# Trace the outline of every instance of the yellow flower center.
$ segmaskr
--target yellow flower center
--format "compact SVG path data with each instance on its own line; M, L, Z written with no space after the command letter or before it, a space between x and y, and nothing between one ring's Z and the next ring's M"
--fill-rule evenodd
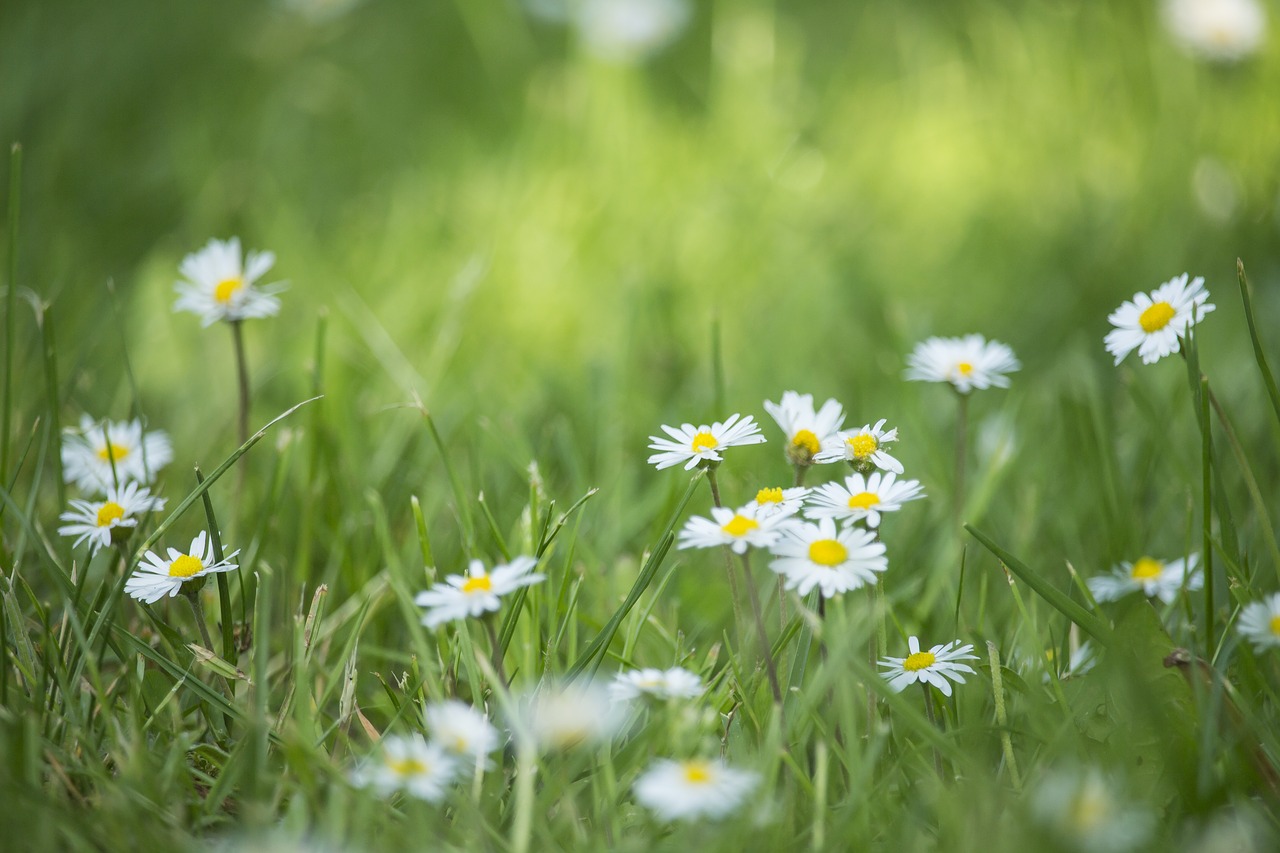
M182 555L173 561L168 569L170 577L189 578L202 571L204 567L202 562L199 558L188 555Z
M98 457L105 462L109 462L113 460L119 462L129 455L130 451L128 447L111 443L108 443L97 451Z
M903 667L905 671L916 672L927 668L935 663L936 659L935 655L930 652L917 652L908 656L904 662Z
M741 537L752 531L760 527L759 523L753 519L748 518L736 513L735 515L727 524L723 525L722 530L732 536L737 537Z
M490 576L486 574L476 576L468 577L461 587L462 592L468 594L479 592L491 592L493 587Z
M1168 303L1163 301L1154 303L1142 312L1139 318L1139 324L1146 333L1153 333L1164 328L1175 316L1175 309Z
M98 527L109 527L115 521L123 518L125 514L124 509L118 504L110 501L106 501L97 512L97 520L96 522Z
M875 452L878 447L878 442L874 435L866 434L860 434L846 440L852 451L854 458L859 459L865 459Z
M1159 577L1163 569L1162 563L1150 557L1143 557L1134 563L1131 572L1131 579L1139 581L1153 580Z
M237 292L243 288L243 279L239 276L235 276L221 281L214 288L214 299L219 303L226 304L230 302Z
M822 539L810 544L808 554L810 561L821 566L834 567L844 563L848 557L848 552L844 545L835 539Z
M703 431L697 433L694 437L691 444L692 449L695 453L707 450L713 450L718 447L719 443L712 433L708 431Z
M1101 823L1108 811L1108 806L1105 796L1092 785L1077 794L1071 806L1070 813L1072 822L1079 831L1086 832L1093 829Z
M1280 615L1271 617L1269 624L1269 629L1273 635L1280 636Z
M962 376L966 377L972 374L974 368L971 362L962 361L957 364L957 372Z
M692 784L699 785L706 784L711 781L712 774L710 766L706 762L698 761L687 762L683 765L685 781Z
M783 489L778 486L773 488L764 488L757 491L756 500L757 504L774 503L780 503L784 501Z
M805 429L798 430L792 439L792 445L798 448L802 448L810 454L811 456L819 452L821 445L816 435L812 431Z
M394 773L399 776L408 776L421 774L427 772L428 769L426 764L419 760L414 758L396 759L388 758L386 763L388 768Z
M849 497L848 505L850 509L868 509L878 504L880 501L878 494L869 491L865 491Z

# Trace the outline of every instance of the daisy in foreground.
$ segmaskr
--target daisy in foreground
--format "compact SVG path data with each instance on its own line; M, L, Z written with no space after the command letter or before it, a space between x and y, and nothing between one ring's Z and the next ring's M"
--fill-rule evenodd
M687 423L678 428L662 425L661 429L670 437L650 436L651 443L649 449L661 451L650 456L647 461L659 470L683 463L685 470L690 470L702 463L713 465L723 461L719 452L728 447L762 443L766 441L757 424L750 415L741 418L736 412L723 422L697 426Z
M759 782L759 775L753 772L734 769L720 759L677 761L659 758L636 781L633 789L638 802L650 809L664 820L690 820L702 817L722 817L738 809Z
M883 445L898 440L897 429L884 430L885 418L872 425L868 424L859 429L839 432L815 458L815 462L824 463L847 461L857 471L866 473L877 468L901 474L904 469L898 460L883 450Z
M769 567L785 577L785 589L794 589L804 597L816 586L826 598L874 583L876 574L887 570L886 546L865 530L853 528L838 531L832 518L823 518L817 524L803 523L790 529L772 550L776 558Z
M712 520L698 516L691 517L680 532L678 549L728 546L737 554L745 553L748 547L771 548L785 532L797 523L793 517L780 513L762 514L754 501L736 510L719 507L711 507Z
M880 674L889 681L889 686L899 693L909 685L918 682L935 685L945 696L951 696L952 690L949 679L958 683L966 683L962 673L975 673L972 667L956 661L979 659L971 653L974 647L970 644L959 646L960 640L934 646L927 651L921 651L918 637L912 636L908 640L909 654L906 658L889 657L878 663L887 670Z
M78 430L69 430L63 437L61 456L65 480L90 493L105 494L111 489L131 481L150 485L158 471L173 459L173 451L167 434L158 430L144 433L141 420L96 422L87 415L82 415Z
M1207 301L1209 293L1203 287L1204 279L1199 276L1189 282L1189 275L1185 273L1164 283L1149 293L1138 293L1109 316L1108 320L1115 328L1104 337L1105 349L1115 357L1117 366L1136 348L1144 363L1151 363L1180 350L1180 343L1189 325L1202 321L1205 315L1216 308Z
M236 569L238 565L229 561L238 555L238 550L226 555L222 561L215 560L211 539L203 530L192 541L188 552L184 554L172 548L168 549L168 559L163 559L151 551L146 552L144 559L135 572L126 582L124 592L140 601L150 604L165 596L172 597L182 591L184 584L201 579L210 574L225 572Z
M1138 848L1150 837L1154 822L1152 815L1144 810L1127 804L1096 768L1085 771L1073 769L1052 771L1045 777L1033 795L1031 803L1032 813L1039 823L1073 848L1092 853L1120 853Z
M174 305L174 311L188 311L200 315L202 326L207 327L221 320L232 322L276 315L280 308L280 300L274 295L282 286L272 285L262 289L255 282L272 267L275 261L274 253L249 251L243 259L239 239L234 237L226 241L212 240L202 249L185 257L179 267L184 279L174 284L179 296Z
M665 670L649 668L618 673L609 687L610 696L615 702L633 700L644 696L662 700L677 698L693 698L701 695L703 688L701 680L698 676L681 667L675 667Z
M799 467L808 467L825 444L834 441L844 421L844 414L841 406L835 399L828 399L815 414L812 395L785 391L780 403L765 401L763 405L786 436L785 452L789 463Z
M1115 568L1111 574L1087 578L1088 589L1098 601L1115 601L1133 592L1141 590L1145 595L1158 597L1165 604L1171 603L1182 589L1197 590L1203 587L1203 573L1197 570L1198 554L1192 554L1188 558L1164 562L1145 555L1133 563L1124 562Z
M806 504L805 515L811 519L832 518L844 520L851 523L863 521L871 528L879 527L882 513L900 510L902 503L924 497L921 484L915 480L897 481L894 472L883 474L877 471L865 477L857 472L846 479L844 484L828 483L816 488Z
M486 766L488 755L501 746L499 733L482 712L461 701L452 699L441 702L429 704L424 711L425 724L435 740L449 752L463 760L471 767Z
M409 737L387 736L380 741L380 757L366 761L352 774L352 783L359 787L371 787L380 795L385 797L402 790L415 797L431 802L437 802L445 796L448 785L455 776L456 764L440 745L428 742L418 733Z
M70 511L61 514L60 519L68 523L58 528L59 535L79 537L73 542L73 548L88 540L91 557L99 548L126 541L137 525L140 517L150 512L164 509L165 499L151 496L149 489L130 481L122 487L109 489L104 500L96 501L72 500Z
M1280 645L1280 592L1269 596L1258 602L1251 603L1243 609L1239 618L1238 627L1239 632L1254 645L1256 651L1261 652Z
M905 376L908 380L951 383L960 394L967 394L975 389L982 390L991 387L1008 388L1010 383L1007 374L1019 370L1021 365L1011 349L1005 344L995 340L987 341L981 334L971 334L963 337L946 338L932 337L918 344L908 358Z
M546 579L544 575L531 572L537 566L537 559L521 555L507 564L499 564L489 573L480 560L471 560L467 575L449 575L444 583L435 584L431 589L417 594L414 604L427 609L421 621L426 627L434 629L444 622L478 616L501 609L501 597L521 587L533 585Z

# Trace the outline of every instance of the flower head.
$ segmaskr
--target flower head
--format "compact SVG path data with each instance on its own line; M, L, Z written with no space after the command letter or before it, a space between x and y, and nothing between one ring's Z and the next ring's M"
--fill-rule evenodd
M898 440L897 429L884 430L885 418L872 425L868 424L859 429L839 432L815 458L815 462L824 463L846 461L857 470L866 473L876 468L900 474L904 471L899 461L884 450L884 445Z
M575 23L582 39L592 53L604 59L624 63L642 60L659 51L678 37L689 17L689 8L686 0L585 0L576 6Z
M150 512L164 509L165 499L151 496L149 489L134 482L129 482L123 486L109 489L104 499L97 501L71 500L71 511L61 513L61 520L68 523L58 528L58 534L65 536L77 536L72 547L77 547L87 539L90 544L90 554L115 542L125 541L137 525L140 517Z
M959 640L934 646L927 651L921 651L917 637L911 636L908 641L909 655L905 658L888 657L878 663L887 670L880 674L889 681L890 688L899 692L917 681L936 686L945 696L950 696L952 692L949 679L958 683L966 683L962 673L974 673L972 667L956 661L977 659L971 644L959 645Z
M174 284L179 296L174 305L174 311L187 311L200 315L202 326L207 327L221 320L232 321L273 316L279 312L280 301L274 294L282 288L279 284L261 287L254 283L275 264L274 253L249 251L243 260L239 238L233 237L225 242L213 238L202 250L185 256L179 268L184 279Z
M991 387L1007 388L1010 384L1006 374L1020 370L1021 364L1006 344L994 340L988 341L980 334L971 334L963 337L942 338L932 337L918 344L908 358L905 376L908 380L939 382L949 382L962 394Z
M1115 601L1132 592L1141 590L1146 596L1155 596L1165 603L1171 603L1182 589L1197 590L1203 587L1203 574L1196 569L1198 554L1192 554L1188 558L1164 562L1145 555L1133 563L1124 562L1115 568L1111 574L1087 578L1087 586L1098 601Z
M802 507L804 499L810 494L810 489L803 487L784 488L780 487L767 487L759 489L753 502L757 509L757 517L763 517L776 514L781 514L789 516L797 514Z
M1032 796L1031 809L1036 820L1069 847L1089 853L1118 853L1135 849L1144 843L1153 829L1153 817L1144 810L1126 804L1097 769L1084 770L1056 770L1047 775Z
M784 532L796 523L796 519L781 513L761 514L758 505L752 502L736 510L720 507L711 508L712 519L696 516L689 519L680 533L678 549L730 546L735 553L744 554L748 547L770 548L777 542Z
M488 612L497 611L501 606L501 597L521 587L532 585L545 580L545 575L531 572L538 560L525 556L514 558L509 564L499 564L489 573L480 560L471 560L468 575L449 575L444 583L435 584L431 589L417 594L414 604L427 609L422 619L423 625L434 629L444 622L478 616Z
M201 579L210 574L225 572L236 569L238 565L229 561L238 555L238 550L225 555L222 561L215 559L211 538L203 530L192 541L187 553L182 553L172 548L168 549L168 559L162 558L148 550L134 574L126 581L124 591L134 598L149 604L167 596L172 597L180 592L184 584Z
M659 758L636 781L633 788L637 801L653 811L663 820L690 820L702 817L718 818L731 813L739 807L759 782L758 774L733 768L720 759L677 761Z
M455 759L449 755L441 745L427 742L419 733L408 737L386 736L379 743L380 754L377 758L369 759L356 770L351 781L359 787L372 787L380 796L388 796L402 790L417 798L436 803L446 795L448 784L453 780L457 769Z
M773 571L784 576L786 589L795 589L802 596L807 595L815 586L820 588L823 596L827 598L874 582L876 573L887 570L886 547L866 530L851 528L837 531L833 519L825 518L816 523L802 523L791 528L772 550L776 558L769 566Z
M1166 356L1179 351L1181 340L1192 323L1198 323L1216 307L1207 302L1209 293L1203 288L1204 278L1197 277L1189 282L1185 273L1162 284L1151 293L1136 293L1132 300L1125 302L1107 318L1115 328L1106 335L1104 340L1107 351L1115 357L1115 364L1119 365L1130 352L1137 349L1143 363L1153 363Z
M173 459L173 451L167 434L159 430L143 433L141 420L96 422L86 415L81 418L78 430L68 430L64 435L61 450L64 479L87 493L105 494L111 489L131 481L147 484L152 483L157 472Z
M609 687L610 696L615 701L628 701L644 696L663 700L677 698L693 698L699 696L704 689L700 677L681 667L674 667L666 670L648 668L618 673Z
M1269 648L1280 646L1280 592L1266 597L1261 601L1251 603L1244 607L1238 620L1238 631L1254 645L1256 651L1262 652Z
M852 474L842 483L828 483L815 488L807 503L804 515L810 519L833 518L853 522L864 521L871 529L880 526L881 513L900 510L902 503L924 497L921 484L915 480L898 481L892 472L882 474L878 471L865 476L859 473Z
M764 408L774 419L786 437L785 451L788 461L794 465L809 466L824 445L833 442L844 421L844 414L841 406L835 399L828 399L815 414L812 395L785 391L780 403L764 402Z
M1227 62L1238 61L1258 51L1263 43L1266 31L1266 19L1263 6L1256 0L1165 0L1164 15L1167 26L1176 39L1188 50L1211 60Z
M649 449L661 451L648 457L649 464L653 464L660 470L682 463L687 471L702 463L714 464L723 461L719 451L732 446L763 443L767 440L760 433L758 424L749 415L740 419L740 415L735 413L723 422L697 426L685 422L679 429L664 425L660 428L671 437L667 439L651 435Z
M484 765L488 755L501 745L498 731L482 712L463 702L451 699L441 702L429 704L424 711L426 725L434 740L452 754L464 760L471 766Z
M595 684L576 683L562 686L549 685L526 697L519 703L517 711L519 717L515 726L517 736L532 737L532 743L544 751L557 751L571 749L581 745L599 744L611 738L623 721L625 715L620 706L611 700L603 688Z

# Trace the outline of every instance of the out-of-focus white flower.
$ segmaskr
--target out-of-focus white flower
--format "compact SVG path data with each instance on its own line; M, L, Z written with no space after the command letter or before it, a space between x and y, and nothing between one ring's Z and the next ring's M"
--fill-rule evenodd
M174 284L179 296L174 305L174 311L188 311L200 315L202 326L207 327L221 320L232 321L273 316L280 310L280 300L273 294L282 288L280 284L261 287L255 282L274 265L274 253L249 251L242 261L240 241L235 237L226 241L213 239L202 249L185 257L179 267L184 279Z
M379 742L380 756L365 762L352 774L352 783L359 787L371 787L382 796L388 796L402 790L417 798L436 803L444 798L449 784L456 775L457 764L441 745L427 742L419 733L408 737L386 736Z
M696 516L689 519L679 535L678 549L728 546L737 554L745 553L748 547L769 548L775 544L785 531L797 523L795 518L779 513L761 515L754 501L736 510L720 507L711 507L712 519Z
M1181 341L1192 322L1198 323L1216 307L1207 302L1208 295L1202 276L1189 281L1185 273L1162 284L1151 293L1136 293L1132 300L1125 302L1107 318L1115 328L1104 337L1106 350L1114 356L1117 365L1136 348L1144 363L1153 363L1166 356L1179 351Z
M517 711L519 718L513 725L517 737L528 736L537 747L545 751L557 751L604 742L612 737L625 718L622 706L612 701L605 689L595 684L573 683L565 686L545 685L537 692L523 698L518 704Z
M1171 603L1185 586L1188 591L1201 589L1203 585L1203 573L1196 569L1199 554L1191 554L1189 558L1164 562L1145 556L1132 563L1123 562L1108 575L1095 576L1087 579L1088 588L1098 601L1115 601L1132 592L1141 590L1145 595L1157 597L1166 604Z
M760 432L758 424L749 415L740 419L740 415L735 413L723 422L697 426L685 422L679 429L666 425L660 427L670 438L651 436L649 448L660 452L650 456L647 461L660 470L682 463L687 471L702 463L718 463L723 461L719 451L732 446L763 443L767 440Z
M1165 0L1164 17L1169 30L1185 48L1208 59L1218 61L1238 61L1258 51L1264 42L1266 31L1266 18L1263 6L1256 0Z
M1248 604L1241 612L1238 623L1238 631L1255 646L1256 651L1262 652L1269 648L1280 646L1280 592L1266 597L1262 600Z
M701 680L697 675L681 667L675 667L665 670L649 668L618 673L609 687L610 696L615 701L628 701L643 696L649 696L660 700L690 698L701 695L703 688Z
M113 543L126 541L141 517L150 512L164 509L165 499L151 496L148 488L139 486L136 482L130 482L121 487L109 489L104 499L99 501L71 500L72 510L61 514L60 519L69 523L58 528L59 535L77 537L72 546L77 547L87 539L90 544L90 554Z
M971 654L974 647L970 644L959 646L960 640L934 646L927 651L921 651L917 637L911 636L908 643L910 654L905 658L888 657L878 663L887 670L880 674L889 681L890 688L899 692L917 681L935 686L947 697L953 692L948 679L961 683L966 683L962 673L974 673L973 669L965 664L956 662L963 660L976 660L977 656Z
M809 519L832 518L853 523L864 520L869 528L879 527L882 512L898 511L903 503L924 497L921 484L915 480L897 481L894 472L883 474L877 471L865 477L858 472L850 476L842 483L828 483L815 488L808 500L804 513Z
M488 756L501 745L498 731L481 711L461 701L452 699L441 702L429 704L424 711L425 723L434 740L451 753L461 759L464 765L474 768L478 764L484 767Z
M776 514L793 515L799 512L806 497L810 492L809 488L799 487L788 488L774 487L767 487L758 490L754 503L757 508L758 518Z
M85 414L81 418L78 430L69 430L64 434L61 450L64 478L85 492L101 494L132 481L148 485L152 483L157 472L173 459L173 451L167 434L159 430L144 433L141 421L95 421Z
M759 775L753 772L734 769L720 759L679 761L659 758L637 779L633 789L637 800L664 820L692 820L703 817L718 818L737 810L759 782Z
M876 468L900 474L904 471L899 461L884 450L883 446L898 439L897 429L885 430L886 419L881 419L873 425L868 424L859 429L839 432L834 440L829 441L815 458L815 462L824 463L847 461L858 472L867 473Z
M1042 781L1034 792L1031 803L1032 812L1037 821L1054 835L1058 841L1084 853L1119 853L1136 849L1146 841L1155 825L1152 815L1139 807L1128 805L1096 768L1085 771L1074 769L1051 771Z
M574 22L583 42L592 53L604 59L620 62L633 62L642 60L660 51L679 36L689 17L689 9L686 0L583 0L575 7Z
M788 461L794 465L805 466L811 464L824 445L834 442L845 418L841 405L835 399L828 399L816 413L812 395L785 391L780 403L764 402L764 408L773 418L786 437L785 451Z
M417 594L414 604L427 609L421 621L426 627L434 629L444 622L478 616L501 608L501 597L521 587L532 585L545 580L545 575L531 572L538 560L525 556L514 558L509 564L496 565L492 572L487 572L481 560L471 560L468 575L449 575L444 583L435 584L431 589Z
M981 334L971 334L966 336L949 338L932 337L918 344L907 359L908 367L904 376L909 380L939 382L949 382L962 394L991 387L1007 388L1009 384L1008 373L1019 370L1021 365L1008 346L998 341L987 341Z
M168 548L168 559L161 558L152 551L147 551L143 561L126 583L123 591L135 599L151 604L165 596L173 597L181 591L183 585L211 574L231 571L237 568L237 564L229 562L239 554L238 550L225 555L221 562L215 558L211 538L203 530L192 541L188 552L184 554L172 548Z

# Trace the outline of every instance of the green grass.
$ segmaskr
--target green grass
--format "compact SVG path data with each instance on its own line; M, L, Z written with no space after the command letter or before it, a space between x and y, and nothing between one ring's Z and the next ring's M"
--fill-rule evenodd
M367 3L332 21L308 24L280 8L235 2L164 13L143 2L72 10L31 2L0 8L0 132L23 145L7 169L4 438L0 443L0 791L4 831L28 849L175 849L249 837L359 849L979 849L993 853L1046 844L1035 793L1073 767L1103 768L1122 801L1155 819L1145 850L1169 849L1244 825L1264 851L1277 839L1277 653L1255 653L1234 629L1240 606L1280 589L1274 515L1280 474L1280 412L1269 364L1276 360L1277 51L1227 69L1195 62L1168 43L1153 8L1060 2L838 6L815 2L701 7L684 39L645 67L594 62L568 36L501 3ZM903 434L897 455L930 496L884 521L890 566L875 602L862 590L831 602L823 619L791 595L782 620L766 556L752 561L786 701L775 709L751 624L736 626L720 554L671 548L669 534L712 502L703 479L646 465L646 438L664 424L755 414L789 388L842 400L853 426L884 417ZM516 694L546 680L681 663L711 686L699 702L641 712L610 745L538 757L532 778L508 745L477 791L462 782L442 805L377 797L348 783L378 734L422 731L422 705L454 695L505 719L486 632L476 623L426 631L412 597L475 557L490 562L537 553L548 581L507 603L497 629ZM118 552L89 559L55 531L68 497L58 454L61 429L85 412L168 430L177 451L158 488L170 503L128 545L130 567L145 541L177 548L215 520L242 567L202 593L214 647L205 655L186 601L140 605L125 596ZM170 311L179 260L215 235L278 254L275 274L290 281L281 317L245 324L257 443L239 451L232 335ZM900 378L906 353L924 336L975 331L1009 342L1025 364L1010 389L973 395L963 529L955 523L954 394ZM1185 269L1204 276L1218 308L1197 330L1188 358L1114 367L1101 346L1109 310ZM654 757L722 754L765 779L750 807L725 821L666 825L636 803L630 787ZM868 644L902 657L908 636L975 643L978 672L928 721L918 688L894 695L868 665ZM1209 551L1214 584L1169 606L1092 603L1081 582L1123 560ZM733 449L716 475L730 506L792 476L771 423L764 446ZM1091 673L1058 677L1070 643L1091 636L1107 650Z

